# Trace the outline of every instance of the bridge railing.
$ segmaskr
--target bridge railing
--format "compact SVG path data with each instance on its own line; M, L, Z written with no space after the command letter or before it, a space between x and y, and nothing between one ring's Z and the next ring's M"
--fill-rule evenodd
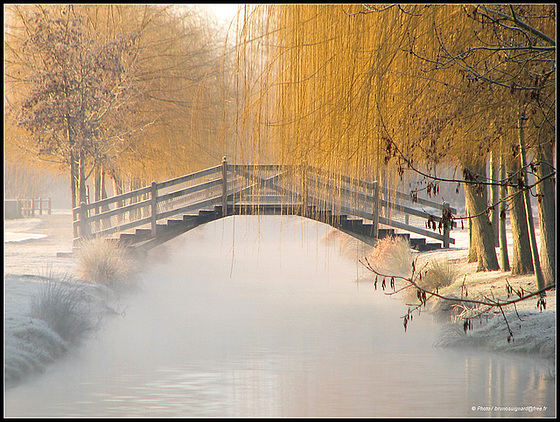
M75 242L88 238L109 235L145 226L155 233L158 220L219 202L222 197L222 164L211 168L160 183L153 182L150 186L128 192L89 204L83 203L73 209L73 233Z
M365 181L306 165L285 166L271 165L267 166L249 165L247 166L232 166L231 171L240 174L253 184L243 190L240 194L250 192L242 202L258 207L264 197L273 197L277 201L281 200L301 205L300 215L314 216L308 214L329 212L338 215L345 214L372 221L372 233L377 233L379 223L442 241L445 248L455 241L450 237L451 223L450 217L458 211L445 203L440 203L417 197L384 187L379 187L378 183ZM427 229L416 224L410 224L410 216L418 223L429 223ZM397 220L398 216L404 216L404 221ZM279 196L271 196L271 190ZM247 199L258 198L253 202Z
M444 248L455 241L448 236L451 229L448 216L457 212L448 205L413 197L398 191L379 187L378 183L365 181L306 165L229 165L225 158L220 165L160 183L154 182L149 186L89 204L83 203L73 210L74 222L73 226L75 242L92 237L105 236L143 227L151 237L156 237L157 221L221 204L223 216L227 215L231 206L242 204L257 209L268 202L290 204L290 212L314 218L313 213L328 213L353 216L371 221L374 236L377 232L379 223L443 241ZM436 230L424 229L408 222L409 216L432 222ZM392 213L399 213L406 216L405 222L395 219ZM436 210L441 215L418 208L418 204Z
M310 167L308 175L309 179L309 186L314 188L310 193L316 197L312 198L323 206L330 207L333 211L371 220L375 232L380 224L400 229L442 241L445 248L455 241L450 236L452 225L450 217L458 211L447 203L440 203L421 198L392 189L379 186L377 182L370 182L349 177L321 169ZM409 223L410 217L416 217L415 222L428 223L426 228ZM397 215L404 216L404 221L397 220Z

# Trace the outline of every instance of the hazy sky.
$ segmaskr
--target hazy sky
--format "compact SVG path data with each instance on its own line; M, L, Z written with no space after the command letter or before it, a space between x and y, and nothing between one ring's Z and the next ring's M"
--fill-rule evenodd
M226 21L224 22L230 23L232 19L234 19L238 11L239 4L231 4L204 4L200 6L205 6L210 8L219 20Z

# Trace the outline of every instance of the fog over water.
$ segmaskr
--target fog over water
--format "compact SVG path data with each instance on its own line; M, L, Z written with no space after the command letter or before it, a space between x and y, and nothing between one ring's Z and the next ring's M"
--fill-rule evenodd
M555 384L546 380L547 367L537 361L469 351L436 349L431 346L438 328L426 314L414 318L405 334L400 317L407 311L402 302L383 295L361 277L368 274L362 266L341 253L338 244L322 240L330 227L298 217L229 217L197 228L151 251L144 270L142 291L121 300L125 315L106 320L100 330L72 355L49 367L46 373L5 393L5 416L265 416L530 416L527 412L487 411L482 406L547 406L549 411L537 415L555 415Z

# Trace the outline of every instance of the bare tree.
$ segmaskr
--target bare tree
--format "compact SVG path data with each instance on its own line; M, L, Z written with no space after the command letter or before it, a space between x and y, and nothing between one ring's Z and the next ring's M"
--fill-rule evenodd
M19 126L25 128L30 136L30 142L23 144L44 159L57 161L70 166L73 206L86 200L86 181L95 164L102 161L109 154L118 153L123 147L122 127L125 116L133 112L133 100L135 93L130 77L134 67L134 46L136 34L123 35L107 41L96 36L70 5L52 10L39 6L33 11L15 6L14 13L23 25L18 32L21 44L6 43L9 56L5 82L13 85L11 92L19 91L11 99L12 110Z
M112 179L117 193L128 187L142 185L162 177L174 177L215 162L223 156L226 140L222 116L227 105L221 81L222 73L228 71L220 45L203 15L194 6L168 5L18 5L8 6L5 49L6 108L11 119L27 132L10 131L7 142L27 152L28 157L38 156L45 162L53 161L70 168L74 205L85 200L87 181L93 177L94 199L102 199L106 181Z

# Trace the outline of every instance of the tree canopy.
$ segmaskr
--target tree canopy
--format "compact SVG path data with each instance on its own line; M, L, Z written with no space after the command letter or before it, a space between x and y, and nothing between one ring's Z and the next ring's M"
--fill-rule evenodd
M6 5L5 44L5 121L11 130L6 132L5 147L8 156L14 157L17 151L27 152L23 156L40 158L44 162L57 162L63 168L70 168L77 201L84 200L84 190L91 173L104 174L116 180L146 183L158 178L176 176L212 164L223 155L226 124L223 119L226 96L219 78L227 69L220 43L202 13L193 6L122 5Z
M404 176L421 175L428 194L438 191L440 181L463 183L467 191L467 218L473 222L473 248L481 269L497 269L497 264L488 216L489 207L486 188L493 183L520 187L520 192L528 188L520 175L530 172L537 177L540 187L551 181L556 169L550 160L537 159L511 172L510 177L494 183L487 174L487 163L491 156L511 165L520 163L520 151L526 148L530 156L552 157L555 150L555 47L556 5L331 5L309 4L305 5L263 5L249 8L240 35L244 54L267 54L258 67L241 68L243 77L250 80L243 101L247 118L239 120L239 132L252 139L263 157L272 155L281 163L306 162L361 178L395 182ZM555 194L554 189L539 197L539 204L554 204ZM524 141L520 146L520 115L523 119ZM541 227L555 219L541 218ZM448 169L456 167L452 178Z

